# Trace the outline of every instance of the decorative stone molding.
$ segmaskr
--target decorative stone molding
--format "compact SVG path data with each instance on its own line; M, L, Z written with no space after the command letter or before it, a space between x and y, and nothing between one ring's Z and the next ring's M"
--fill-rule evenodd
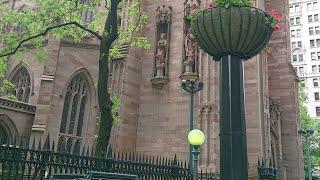
M190 14L197 10L201 5L201 1L199 0L185 0L184 5L184 15L183 44L182 65L182 70L180 78L182 79L189 80L197 80L199 77L198 70L199 54L199 50L200 50L194 36L193 35L191 31L191 20L187 17L190 17Z
M4 108L13 110L27 113L31 114L35 114L36 110L36 107L32 105L25 103L12 100L7 99L2 97L0 97L0 108Z
M156 24L156 42L154 56L154 60L153 73L151 81L154 86L156 87L160 87L160 88L164 85L168 83L168 69L169 55L170 46L171 24L171 20L172 8L164 5L161 8L160 5L157 9Z
M40 124L34 124L32 127L32 131L35 132L35 131L38 132L44 132L46 128L46 125Z

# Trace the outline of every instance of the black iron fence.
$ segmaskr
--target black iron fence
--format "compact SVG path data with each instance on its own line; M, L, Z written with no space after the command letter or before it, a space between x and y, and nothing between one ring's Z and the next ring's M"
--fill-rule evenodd
M277 175L277 172L274 160L273 161L270 157L269 161L263 158L261 159L262 160L258 159L258 164L257 169L259 176L259 180L275 180Z
M65 175L68 176L80 175L80 176L89 172L102 172L137 175L140 180L164 180L177 179L186 180L191 179L191 174L186 162L179 161L176 156L171 158L158 157L134 154L135 153L114 153L110 151L107 153L106 157L102 158L95 157L89 154L88 150L84 151L84 148L80 154L72 154L57 152L55 150L54 144L50 147L49 142L50 142L48 137L43 147L39 144L36 149L34 142L30 148L22 144L20 145L0 145L0 180L21 179L43 179L51 177L55 174ZM199 179L208 180L215 180L219 178L215 173L201 171L199 175Z

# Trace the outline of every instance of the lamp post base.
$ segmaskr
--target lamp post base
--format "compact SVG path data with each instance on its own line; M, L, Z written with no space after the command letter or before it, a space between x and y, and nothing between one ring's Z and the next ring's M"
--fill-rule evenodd
M220 95L220 151L221 179L226 180L248 180L248 165L247 154L246 131L245 117L244 102L243 79L243 61L238 56L228 55L221 58L220 65L220 82L221 84Z

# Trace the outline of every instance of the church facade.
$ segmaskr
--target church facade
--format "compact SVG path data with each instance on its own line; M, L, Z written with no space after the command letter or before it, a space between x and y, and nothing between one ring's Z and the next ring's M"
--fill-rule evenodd
M142 8L149 14L148 23L142 31L151 44L151 48L147 50L124 46L120 49L124 56L110 60L109 88L111 96L120 97L119 121L114 124L110 141L114 151L136 152L153 155L170 156L177 154L178 159L188 160L189 105L190 101L189 96L180 86L182 80L201 80L204 84L204 89L195 95L195 127L203 130L206 136L205 144L201 147L200 168L207 169L219 173L219 68L219 62L215 61L198 47L190 30L190 20L186 17L194 7L205 6L208 2L204 0L169 0L142 0ZM99 112L97 96L99 45L95 38L89 37L77 44L67 39L57 41L49 36L47 45L48 61L45 65L35 62L32 57L32 49L22 55L26 63L22 63L9 57L8 61L7 78L16 85L13 91L17 98L17 102L0 97L0 136L3 142L9 143L14 141L43 142L48 134L57 145L57 150L77 153L85 147L94 148ZM285 17L281 23L282 30L274 33L267 47L260 54L244 63L245 100L249 167L249 175L251 179L257 179L257 158L275 159L278 179L304 180L301 138L297 132L300 126L297 77L290 63L289 28ZM262 9L286 7L283 16L288 13L288 4L281 0L259 0L254 2L255 6ZM124 0L126 5L130 6L130 0ZM23 5L17 1L16 9Z

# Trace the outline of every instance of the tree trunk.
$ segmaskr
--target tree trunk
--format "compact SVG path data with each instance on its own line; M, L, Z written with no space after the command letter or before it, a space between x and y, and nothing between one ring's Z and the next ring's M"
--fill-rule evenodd
M117 8L121 0L111 0L111 7L106 20L104 30L100 46L99 68L98 87L98 102L99 104L101 117L100 118L100 125L97 142L96 151L96 155L101 157L106 155L107 149L113 124L112 113L112 104L108 90L108 80L109 72L108 65L109 55L109 51L113 42L117 39L118 35L117 18Z

